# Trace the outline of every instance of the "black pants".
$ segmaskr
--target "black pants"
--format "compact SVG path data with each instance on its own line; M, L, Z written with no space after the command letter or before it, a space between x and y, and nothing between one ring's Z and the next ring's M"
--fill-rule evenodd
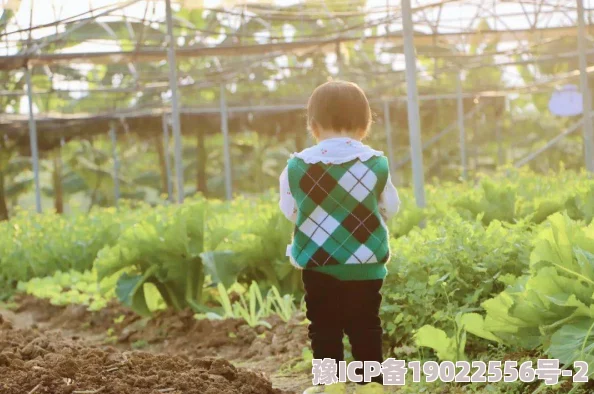
M382 346L382 331L379 310L382 298L380 291L384 280L342 281L325 274L304 269L302 276L305 291L306 315L311 323L308 328L314 359L332 358L338 362L344 360L343 337L344 333L348 336L354 358L358 361L376 361L380 363L383 361ZM382 383L381 375L371 380ZM357 371L361 376L363 371Z

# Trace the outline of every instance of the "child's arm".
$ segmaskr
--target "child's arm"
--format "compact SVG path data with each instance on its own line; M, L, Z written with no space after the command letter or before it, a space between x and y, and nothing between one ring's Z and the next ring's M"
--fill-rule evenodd
M388 179L379 200L379 205L380 213L384 220L387 221L391 218L398 212L400 204L400 200L396 189L392 183L390 174L388 175Z
M281 210L285 217L294 223L296 222L297 211L297 207L296 202L294 198L291 193L289 183L288 174L288 170L286 166L281 174L279 179L280 185L280 197L279 206ZM289 259L291 264L296 268L300 269L304 269L296 263L291 255L291 249L292 245L291 244L287 246L286 255Z
M281 210L285 217L291 221L296 223L297 211L296 202L290 191L288 175L288 170L286 166L280 176L280 197L279 206Z

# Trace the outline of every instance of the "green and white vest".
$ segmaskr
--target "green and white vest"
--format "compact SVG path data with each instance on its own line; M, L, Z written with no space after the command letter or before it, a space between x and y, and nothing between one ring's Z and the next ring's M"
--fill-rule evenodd
M389 165L385 156L374 156L364 161L356 159L340 164L327 164L320 162L309 164L297 157L292 157L288 162L288 174L290 190L297 205L296 221L290 253L293 263L303 268L325 273L342 280L360 280L383 279L387 273L385 263L389 261L390 255L388 230L380 214L378 202L389 178Z

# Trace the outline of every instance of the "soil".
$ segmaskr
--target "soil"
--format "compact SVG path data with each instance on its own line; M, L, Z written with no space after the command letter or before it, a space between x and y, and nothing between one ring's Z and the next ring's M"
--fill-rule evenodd
M134 394L157 393L233 394L237 393L254 394L282 394L281 390L273 389L270 381L260 374L236 367L226 360L215 358L192 358L144 352L122 352L116 348L88 346L75 338L66 338L56 333L45 333L37 329L16 329L9 323L0 317L0 392L8 394L35 393L69 394L99 392L107 394L126 393Z
M241 320L196 320L191 312L163 312L150 319L142 318L118 304L114 304L99 312L89 312L81 306L56 307L43 300L25 297L17 300L18 308L12 311L0 310L5 319L0 331L0 393L27 393L35 388L34 393L162 393L283 393L300 392L309 384L308 372L291 371L287 367L301 360L303 348L307 346L306 326L302 314L285 323L278 318L269 319L272 329L249 327Z
M310 371L302 357L302 350L307 347L307 331L303 315L297 315L288 323L276 318L267 319L272 329L260 327L253 328L238 320L196 320L191 312L163 312L150 319L142 318L118 304L113 304L101 311L92 313L79 306L57 307L44 300L24 296L16 300L17 308L13 310L0 309L0 393L5 394L141 394L180 393L223 394L280 394L301 393L310 383ZM533 352L517 352L506 355L504 359L516 360L536 357ZM573 386L566 382L557 392L566 392ZM451 387L442 392L462 392ZM301 362L301 368L287 368ZM594 380L586 388L594 388Z
M196 320L192 311L165 311L150 318L143 318L115 302L99 312L88 312L84 306L70 305L66 307L57 307L44 300L27 296L16 300L19 306L14 312L16 324L23 328L40 326L49 329L70 333L84 330L86 338L94 336L98 339L108 339L111 343L124 349L132 346L145 348L154 352L185 355L194 357L217 356L232 359L257 361L282 356L283 360L289 361L294 358L301 358L303 348L307 346L307 326L303 323L305 318L304 314L298 314L288 322L284 322L276 316L266 319L273 329L261 326L252 328L243 321L236 319L214 320ZM274 365L278 370L278 361Z

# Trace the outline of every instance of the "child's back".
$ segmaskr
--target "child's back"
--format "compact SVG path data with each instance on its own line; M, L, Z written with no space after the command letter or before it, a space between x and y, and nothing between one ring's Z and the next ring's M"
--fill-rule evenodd
M399 205L398 195L391 182L388 162L383 153L372 149L360 142L368 132L371 121L371 110L366 97L358 86L344 82L329 82L317 88L308 102L308 125L318 144L292 156L280 178L280 207L287 218L295 223L293 242L286 250L292 264L303 271L307 316L311 323L308 328L314 359L330 358L338 362L343 360L343 335L347 333L355 360L382 362L382 332L379 311L381 300L380 290L387 272L385 264L390 258L389 239L386 221L397 212ZM357 392L376 393L384 392L377 377L372 385L359 387ZM305 394L331 392L320 386L313 386ZM332 393L344 393L347 389L341 384L332 386Z
M387 160L380 152L371 150L360 142L349 138L337 138L323 141L312 149L296 154L289 160L287 168L289 189L297 207L295 222L296 226L290 256L297 265L304 268L326 273L341 280L383 279L386 274L385 263L390 259L388 233L380 209L383 193L389 181L389 168ZM334 157L325 156L330 152L335 153ZM345 153L342 157L336 154Z

